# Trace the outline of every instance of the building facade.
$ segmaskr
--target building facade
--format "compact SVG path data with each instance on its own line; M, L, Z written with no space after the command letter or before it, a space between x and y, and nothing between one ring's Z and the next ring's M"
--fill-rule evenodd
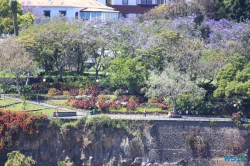
M167 3L175 1L173 0L111 0L111 2L107 1L107 6L111 7L118 11L122 14L123 17L125 17L129 15L133 15L142 14L157 6Z
M93 0L72 0L68 1L62 0L20 0L22 7L27 7L31 8L34 7L39 7L42 11L45 16L50 17L61 14L69 18L80 18L85 20L94 19L92 18L112 19L118 19L119 13L119 11L115 11L113 7L109 7L97 1Z

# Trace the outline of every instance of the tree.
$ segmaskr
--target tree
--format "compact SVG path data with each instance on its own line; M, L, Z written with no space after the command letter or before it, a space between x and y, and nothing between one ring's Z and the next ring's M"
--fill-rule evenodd
M215 0L216 10L216 19L220 20L218 19L224 18L239 22L244 20L248 18L249 20L250 16L250 1L248 0Z
M110 62L108 70L108 74L110 75L110 82L112 87L117 87L121 85L126 85L127 88L128 86L128 90L133 93L139 92L141 86L144 84L145 80L145 69L142 65L142 63L138 61L138 59L130 57L132 56L119 55L119 56L112 60Z
M18 151L13 151L7 154L8 158L7 163L6 161L5 166L30 166L36 163L36 161L31 158L33 157L29 156L27 157Z
M18 42L17 38L13 37L9 37L6 39L0 44L0 59L1 57L0 65L0 69L7 69L11 71L11 72L15 77L18 93L19 94L21 94L20 86L20 81L21 73L25 72L29 72L33 69L32 64L33 59L31 57L28 52L27 52L22 44Z
M171 66L167 67L162 73L154 73L156 72L151 73L151 78L152 80L148 82L149 89L146 95L150 97L154 97L163 96L170 99L173 105L173 110L175 115L176 113L176 101L182 94L187 93L192 94L192 96L197 97L197 96L201 98L205 96L205 90L201 88L198 87L194 82L190 80L189 76L187 74L183 74L179 72Z
M12 12L10 4L10 1L8 0L0 0L0 34L5 33L13 33L14 31L14 27L13 23ZM17 8L15 10L16 13L20 15L22 15L22 11L20 3L17 3Z

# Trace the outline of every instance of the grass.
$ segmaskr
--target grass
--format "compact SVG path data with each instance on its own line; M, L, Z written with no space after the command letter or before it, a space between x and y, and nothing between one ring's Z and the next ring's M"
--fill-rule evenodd
M117 110L111 109L108 111L111 113L143 113L144 109L145 108L146 108L146 112L149 113L166 113L169 111L167 110L161 110L160 108L156 107L155 108L149 107L138 107L134 110L131 110L127 111L126 108L123 107Z
M17 102L17 101L9 99L6 99L0 98L0 105L5 105L10 104L16 102Z
M55 105L65 106L63 107L67 106L66 103L67 105L67 100L46 100L45 103Z
M26 107L25 105L25 110L30 111L32 111L34 113L42 113L48 115L50 117L52 117L53 113L54 111L55 113L55 109L53 108L49 108L45 107L32 104L27 103ZM18 103L20 104L11 105L13 106L6 107L6 110L15 111L22 111L23 109L23 103ZM63 110L57 110L60 112L66 112ZM33 111L31 110L36 110L37 109L42 109L37 111Z

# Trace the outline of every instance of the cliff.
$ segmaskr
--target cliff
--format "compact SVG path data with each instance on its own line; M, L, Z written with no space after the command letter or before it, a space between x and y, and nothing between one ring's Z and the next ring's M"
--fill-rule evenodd
M18 150L27 156L32 156L37 162L38 166L50 165L53 166L59 161L63 161L67 160L72 161L78 166L83 165L92 165L96 166L109 165L117 166L140 165L148 165L152 164L159 165L167 165L171 163L177 165L228 165L244 165L244 162L236 162L232 163L223 161L223 155L230 155L238 150L238 153L244 153L250 146L249 131L245 129L240 129L232 122L217 122L213 123L209 122L168 121L129 121L115 120L96 118L91 121L80 120L82 121L54 125L45 123L40 126L39 135L34 138L29 138L27 135L20 133L20 139L14 146L6 147L0 154L0 165L4 165L7 153L13 150ZM205 149L198 150L192 146L197 144L190 144L193 138L203 141ZM237 149L231 149L234 143L238 145Z

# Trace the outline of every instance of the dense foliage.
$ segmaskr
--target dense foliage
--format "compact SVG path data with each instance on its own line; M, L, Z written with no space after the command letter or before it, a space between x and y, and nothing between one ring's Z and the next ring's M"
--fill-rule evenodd
M0 110L0 151L1 149L2 151L5 146L11 146L13 145L18 141L20 132L23 132L29 135L31 138L39 134L39 123L47 119L47 115L39 114L36 115L25 112L9 111L4 110Z

